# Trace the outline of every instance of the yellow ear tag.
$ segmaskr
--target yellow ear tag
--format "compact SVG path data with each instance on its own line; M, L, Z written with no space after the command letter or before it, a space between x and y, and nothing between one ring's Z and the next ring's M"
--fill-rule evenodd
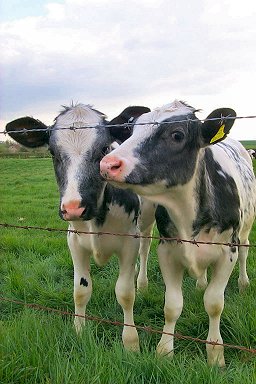
M223 124L219 129L216 135L211 139L210 143L213 143L218 140L222 139L225 135L224 128L225 128L225 124Z

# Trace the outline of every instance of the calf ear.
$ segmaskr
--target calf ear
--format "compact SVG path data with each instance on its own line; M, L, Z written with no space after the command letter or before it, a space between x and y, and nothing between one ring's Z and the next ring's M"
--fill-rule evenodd
M6 130L9 135L17 142L27 147L32 148L43 146L43 145L48 143L49 139L49 133L46 131L48 127L40 121L30 117L23 117L10 122L6 126Z
M236 113L233 109L227 108L221 108L213 111L206 119L206 121L202 124L201 129L203 139L205 145L214 144L225 139L230 130L234 123L234 118L236 117Z
M123 142L127 139L132 135L132 127L131 125L125 126L125 124L130 123L131 123L137 118L141 115L145 113L150 112L150 109L146 107L140 106L130 106L123 110L120 115L111 120L108 124L110 131L112 137L116 140Z

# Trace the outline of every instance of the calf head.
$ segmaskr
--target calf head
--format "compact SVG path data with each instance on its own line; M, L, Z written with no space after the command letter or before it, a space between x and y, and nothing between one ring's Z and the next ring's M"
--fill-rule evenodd
M53 163L60 194L60 216L65 220L89 220L96 214L98 205L100 200L105 183L100 176L99 171L99 163L101 159L108 150L111 144L111 139L109 131L105 127L105 115L97 111L86 105L79 104L71 107L64 107L64 110L56 117L54 125L46 131L41 130L47 128L44 124L34 119L26 117L7 124L6 129L9 133L11 137L20 143L28 147L35 147L47 144L52 155ZM79 129L86 126L88 128ZM24 133L21 130L26 129Z
M99 206L102 200L106 181L101 177L99 167L100 161L106 153L110 151L111 144L116 138L114 134L106 124L105 115L87 105L77 104L76 106L64 107L63 111L56 117L53 126L48 127L40 121L30 117L24 117L13 121L7 124L6 130L13 139L26 147L33 148L42 146L47 144L52 155L53 163L60 194L60 214L61 218L68 221L79 220L89 220L95 217ZM129 107L134 108L133 113L139 112L136 107Z
M237 116L231 108L223 108L213 111L204 123L197 119L195 115L196 110L183 102L177 101L142 115L138 118L134 126L132 136L116 149L102 159L100 167L102 176L118 187L129 188L142 195L158 194L170 187L185 184L191 179L195 171L198 155L201 148L214 144L224 139L235 121L228 118Z

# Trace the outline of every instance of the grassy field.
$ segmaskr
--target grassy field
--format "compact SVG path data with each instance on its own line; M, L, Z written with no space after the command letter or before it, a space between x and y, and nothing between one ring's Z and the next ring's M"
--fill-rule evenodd
M175 357L171 360L155 356L155 349L160 336L140 330L141 353L137 354L125 352L121 344L121 327L88 321L81 337L76 335L72 325L74 318L28 308L0 300L0 383L95 384L103 384L150 383L154 384L175 383L207 383L218 384L227 383L248 384L256 383L256 355L226 347L225 353L227 368L223 370L207 367L205 346L191 341L175 340ZM6 228L0 227L0 277L0 296L46 306L67 311L73 311L73 271L64 233ZM0 190L1 201L0 222L18 225L67 228L67 224L58 218L58 206L59 198L50 159L24 159L2 158ZM251 285L243 295L239 295L237 285L238 271L237 266L231 277L226 292L225 308L222 316L221 327L224 342L248 347L256 348L256 248L251 248L248 263L248 269ZM98 268L92 260L93 295L88 307L88 314L122 322L122 311L115 299L114 288L117 275L117 261L114 256L110 263L103 268ZM151 249L149 268L149 292L137 294L135 306L135 321L137 325L148 326L161 330L163 325L163 310L164 288L156 257L156 242ZM208 319L204 309L202 299L203 293L195 290L195 281L186 275L184 283L184 309L175 330L182 334L205 339L207 335ZM250 241L256 245L256 224L254 226Z
M245 148L250 149L255 149L256 147L256 140L242 140L241 142L244 146Z

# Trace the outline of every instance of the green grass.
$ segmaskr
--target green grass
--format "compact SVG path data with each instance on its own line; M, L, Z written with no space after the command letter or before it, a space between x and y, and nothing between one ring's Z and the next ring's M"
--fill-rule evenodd
M155 348L160 336L143 331L139 331L141 350L139 354L129 353L123 350L121 342L121 327L96 322L88 321L81 337L76 335L72 325L73 317L27 308L21 305L0 301L0 383L48 383L101 384L150 383L154 384L175 383L208 383L217 384L228 383L247 384L256 382L256 356L242 351L226 348L225 353L227 368L223 370L207 367L205 346L191 341L175 340L176 355L172 361L155 356ZM72 312L74 308L73 303L73 272L71 259L67 247L65 233L19 229L0 228L0 290L1 296ZM67 224L59 219L58 212L59 196L50 159L9 159L1 159L1 176L0 191L1 201L0 222L10 224L62 228L67 228ZM238 271L237 266L231 277L226 292L225 308L222 316L221 325L222 335L225 343L240 345L256 349L256 307L255 303L256 281L256 249L251 247L248 262L248 269L251 285L243 295L239 295L237 285ZM115 282L118 275L117 261L114 256L105 268L98 268L92 260L91 269L93 281L93 295L88 307L88 314L122 322L122 311L115 298L114 291ZM137 325L148 326L162 330L163 314L164 288L156 257L156 241L151 250L149 266L149 292L137 294L135 306L135 321ZM178 333L206 339L208 327L208 319L203 307L202 292L195 291L195 281L187 275L184 282L184 309L175 329ZM256 244L256 226L254 226L250 241Z
M253 149L256 148L256 140L242 140L241 142L245 147L245 148L249 149Z

